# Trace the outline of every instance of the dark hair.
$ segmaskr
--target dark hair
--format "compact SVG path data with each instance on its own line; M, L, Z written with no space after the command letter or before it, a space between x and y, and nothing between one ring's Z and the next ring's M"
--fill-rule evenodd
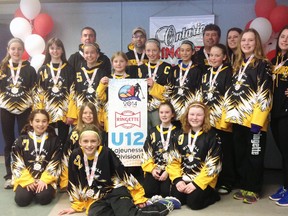
M30 114L28 119L28 123L25 125L21 131L21 134L26 134L30 131L32 131L34 130L30 123L32 122L37 114L42 114L46 116L48 122L49 124L50 119L49 115L47 111L43 109L37 109L33 110ZM48 131L49 136L56 136L55 129L49 125L46 131L47 133Z
M233 27L231 28L227 31L226 40L226 44L228 57L230 60L230 56L233 54L233 50L232 52L231 48L229 48L228 43L228 35L231 31L235 31L239 33L239 39L240 37L240 36L243 30L237 27Z
M188 40L184 40L184 42L183 40L180 46L185 44L190 45L192 50L195 50L195 46L193 42Z
M91 27L87 26L83 28L82 27L81 33L81 37L84 30L91 30L93 33L96 39L97 34L96 36L96 31Z
M169 106L170 110L171 108L172 114L175 116L171 119L171 123L172 122L176 120L176 115L177 115L174 107L171 103L170 101L163 101L165 102L161 102L161 104L159 106L158 110L160 110L160 107L165 105Z
M279 39L281 35L284 30L288 29L288 25L284 26L283 28L279 33L279 35L277 39L276 48L276 53L275 58L281 51L281 50L278 43L279 43ZM288 55L288 52L285 54Z
M218 43L220 44L216 44L211 47L211 49L214 47L216 47L220 49L221 49L222 53L222 54L226 56L226 58L223 63L228 63L228 59L226 46L224 44Z
M47 42L45 50L45 59L43 63L43 65L48 64L46 63L50 63L51 59L51 55L50 55L49 51L50 45L51 47L54 43L57 47L61 47L63 52L61 56L62 63L63 62L67 62L65 50L63 42L59 39L55 37L52 38Z
M203 37L206 31L216 31L220 39L221 35L221 30L219 26L215 24L211 24L213 23L206 25L203 31Z

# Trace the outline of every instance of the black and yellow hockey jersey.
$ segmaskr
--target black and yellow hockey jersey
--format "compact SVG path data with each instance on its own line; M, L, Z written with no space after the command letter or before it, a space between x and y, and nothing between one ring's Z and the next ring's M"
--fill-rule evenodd
M43 148L43 149L37 158L35 151L34 142L33 138L33 134L29 132L29 133L25 135L21 135L14 143L12 150L12 170L14 185L14 191L18 185L25 187L30 184L34 182L35 179L39 179L47 184L51 184L56 190L57 187L57 181L61 171L60 167L61 157L61 145L60 141L57 136L51 136L47 135ZM41 139L38 138L37 141L38 149L38 153L40 147ZM42 166L36 169L34 169L38 166Z
M9 64L5 71L0 71L0 108L5 109L13 114L20 114L22 113L33 105L33 100L32 93L34 90L36 83L36 72L34 68L30 64L28 61L23 61L20 71L19 77L17 83L14 85L13 83ZM13 64L13 69L16 74L18 64Z
M197 99L196 93L200 86L202 74L201 70L197 65L193 64L191 65L189 69L188 68L187 64L185 68L183 65L182 74L183 78L185 73L188 69L189 70L187 75L183 83L182 87L180 87L180 79L179 77L181 64L177 64L173 69L172 89L173 89L171 94L170 97L170 101L171 103L174 107L177 115L177 119L181 119L180 118L183 114L190 103Z
M273 86L274 93L273 94L273 105L271 113L271 117L274 118L279 118L284 116L288 116L288 99L286 95L285 96L285 92L288 88L288 56L287 52L283 57L280 52L276 57L272 59L272 64L274 65L273 76L274 83ZM280 63L285 61L286 59L286 62L280 67L276 68Z
M169 96L171 92L171 86L173 77L172 76L172 67L170 64L161 61L158 68L156 75L155 74L154 85L148 90L149 95L148 102L148 111L152 111L158 108L160 104L163 100L166 100ZM145 63L139 67L138 74L138 78L148 78L149 76L148 67L148 63ZM156 64L152 64L150 65L151 69L151 70L152 75L156 67Z
M137 78L138 76L138 68L139 68L134 52L133 48L132 50L129 50L126 54L126 55L128 59L128 71L126 71L130 74L131 78ZM144 56L143 62L142 60L143 64L148 63L148 58L146 54ZM142 54L137 53L139 61L140 59L141 61L141 58Z
M266 60L256 60L255 57L247 67L240 81L238 80L239 72L234 73L232 80L232 85L226 92L224 100L223 119L227 122L238 124L246 127L251 128L251 123L262 127L261 131L262 130L266 132L268 123L268 116L270 111L272 107L272 78L271 63ZM245 65L244 61L242 67L244 67Z
M137 180L132 175L128 175L124 170L124 166L119 159L112 150L107 147L99 146L97 152L98 150L98 157L96 169L94 178L91 186L88 185L87 179L85 171L84 159L84 155L82 149L80 148L75 149L72 153L69 160L69 178L68 191L72 204L72 208L77 211L83 211L85 208L87 213L89 208L94 201L101 200L108 193L115 188L123 186L127 187L131 194L133 198L135 204L146 202L148 200L144 196L144 190ZM91 167L93 163L94 155L92 159L88 157L88 161L91 171ZM92 189L94 193L90 194L90 190L88 189Z
M161 140L160 127L160 125L157 125L157 126L150 129L146 138L143 148L144 149L143 154L143 161L141 165L143 171L146 172L152 173L152 170L156 167L160 169L161 170L165 170L166 167L168 163L168 155L170 150L173 145L173 141L178 134L179 136L180 130L176 126L172 126L172 128L169 143L165 147ZM165 140L167 139L168 129L169 128L163 128L163 135Z
M80 68L86 65L86 62L83 56L83 44L80 44L79 47L79 51L76 52L70 56L68 60L69 64L73 67L75 71ZM110 60L104 53L100 52L99 58L97 60L97 66L107 73L110 73L111 69L111 64Z
M224 96L227 90L231 87L232 77L233 71L232 73L232 69L229 64L224 64L221 69L218 73L218 76L216 73L218 69L219 68L212 68L212 78L213 76L212 81L215 76L217 76L214 83L212 88L210 88L210 84L211 68L207 69L207 70L203 75L201 83L201 95L204 103L209 106L210 110L210 125L220 130L231 131L231 125L229 126L225 126L225 128L221 128L221 124L222 114L224 102Z
M69 62L64 62L61 67L60 77L55 85L51 74L50 63L48 63L40 68L37 75L37 87L35 93L35 101L36 107L40 109L45 109L49 113L50 117L50 123L61 121L66 122L66 116L68 109L70 90L72 84L75 79L74 76L75 72L74 72L72 67L67 63ZM56 75L58 70L59 64L53 64L53 72L56 77Z
M196 55L196 59L197 63L203 72L204 72L210 67L211 67L208 60L205 55L204 52L204 46L202 47L197 51L195 55Z
M98 98L96 90L98 86L101 79L102 78L107 75L107 73L101 69L96 66L92 68L87 68L89 67L85 66L80 69L76 71L76 78L73 84L72 85L70 92L68 110L67 117L74 118L72 119L77 119L80 108L84 102L90 102L94 104L96 106L97 110L99 110L101 106L101 102ZM88 75L90 79L91 79L93 72L94 74L95 69L98 69L94 80L91 86L93 91L89 91L89 84L84 73L84 69L86 69Z
M188 145L188 134L182 134L178 137L178 141L175 145L174 149L170 151L170 161L167 166L166 169L173 184L177 184L179 181L192 182L203 190L209 185L210 187L215 188L217 181L218 176L221 170L222 164L221 142L219 137L216 134L214 130L211 130L207 132L200 131L196 141L194 149L191 151ZM195 135L192 131L191 138L192 142L195 136Z

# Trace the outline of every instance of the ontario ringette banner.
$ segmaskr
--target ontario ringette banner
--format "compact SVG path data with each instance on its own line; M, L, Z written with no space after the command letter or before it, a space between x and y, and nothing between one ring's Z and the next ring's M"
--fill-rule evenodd
M214 22L214 15L200 15L198 16L186 16L164 17L150 17L150 37L159 39L161 43L161 59L173 65L178 64L179 54L179 49L181 42L185 40L189 40L193 42L196 48L204 45L202 40L203 36L203 31L206 25Z
M109 126L108 139L108 145L117 155L125 166L140 166L143 152L143 147L147 134L147 83L145 79L109 79L108 107L108 122Z

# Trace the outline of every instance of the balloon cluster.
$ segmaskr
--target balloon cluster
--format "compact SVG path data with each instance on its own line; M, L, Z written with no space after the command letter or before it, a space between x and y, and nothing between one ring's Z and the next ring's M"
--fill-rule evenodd
M31 59L31 65L37 70L41 66L43 62L45 57L43 53L45 49L45 42L44 38L52 31L54 24L53 20L48 14L44 13L40 13L41 7L39 0L20 0L20 8L17 9L14 15L14 19L10 22L10 31L13 36L21 39L24 43L25 47L25 51L22 58L24 60Z
M262 41L267 58L272 59L275 55L276 50L275 49L278 35L280 30L286 25L288 25L288 6L282 5L277 5L276 0L256 0L255 7L255 11L257 18L251 20L247 23L245 28L253 28L258 31Z

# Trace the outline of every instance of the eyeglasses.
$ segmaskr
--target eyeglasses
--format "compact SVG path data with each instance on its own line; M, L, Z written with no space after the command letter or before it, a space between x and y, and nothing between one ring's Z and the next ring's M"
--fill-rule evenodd
M132 38L141 39L147 38L143 35L133 35Z

